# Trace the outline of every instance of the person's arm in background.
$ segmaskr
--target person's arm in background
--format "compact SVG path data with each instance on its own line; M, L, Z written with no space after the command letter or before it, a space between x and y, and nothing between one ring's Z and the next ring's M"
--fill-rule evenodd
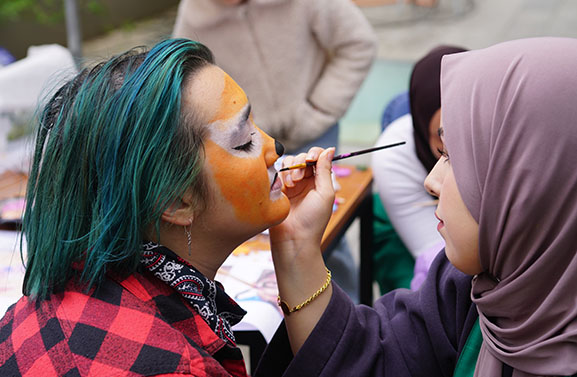
M295 115L295 124L302 124L307 126L293 129L295 139L310 139L311 130L326 129L328 125L334 124L344 115L370 69L377 53L377 40L371 25L356 5L350 0L317 0L309 1L311 10L310 23L311 30L319 44L329 55L329 60L306 102L300 104L298 111Z

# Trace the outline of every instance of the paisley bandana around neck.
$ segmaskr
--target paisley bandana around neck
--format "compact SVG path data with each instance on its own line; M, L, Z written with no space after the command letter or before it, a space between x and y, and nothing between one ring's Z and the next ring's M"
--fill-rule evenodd
M207 278L192 266L165 247L151 242L142 245L142 252L141 264L154 274L158 278L180 293L207 323L218 336L231 346L237 346L231 327L236 324L242 319L246 312L225 293L221 284Z

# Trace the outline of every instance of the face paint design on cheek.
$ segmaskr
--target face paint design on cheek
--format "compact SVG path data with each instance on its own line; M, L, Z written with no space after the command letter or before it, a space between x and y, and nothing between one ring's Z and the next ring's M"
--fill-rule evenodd
M215 143L209 140L205 145L208 163L213 176L223 196L233 207L236 217L241 221L255 225L266 224L275 224L285 218L289 211L288 199L283 195L275 201L270 201L270 178L262 154L257 158L242 158L233 155Z

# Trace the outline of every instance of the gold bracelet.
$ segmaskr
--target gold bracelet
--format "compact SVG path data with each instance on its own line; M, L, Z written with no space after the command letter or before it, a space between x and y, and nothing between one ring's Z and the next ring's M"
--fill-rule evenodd
M290 309L286 302L281 300L280 295L277 296L277 303L281 308L283 312L286 316L301 309L312 302L314 300L327 289L331 281L332 276L331 275L331 271L325 267L327 274L327 279L323 286L320 288L311 296L302 303Z

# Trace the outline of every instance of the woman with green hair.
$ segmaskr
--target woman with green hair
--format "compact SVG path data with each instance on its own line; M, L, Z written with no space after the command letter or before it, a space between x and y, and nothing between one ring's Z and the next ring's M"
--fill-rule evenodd
M217 270L237 246L254 235L286 219L291 205L273 164L283 152L282 145L260 130L252 121L251 108L244 91L223 71L214 64L211 52L202 44L184 39L163 40L148 52L133 50L84 71L57 91L41 113L22 229L27 243L27 264L22 298L9 309L0 323L0 375L49 376L192 375L197 376L246 375L246 369L231 328L245 313L214 280ZM329 164L334 151L314 148L308 158Z

